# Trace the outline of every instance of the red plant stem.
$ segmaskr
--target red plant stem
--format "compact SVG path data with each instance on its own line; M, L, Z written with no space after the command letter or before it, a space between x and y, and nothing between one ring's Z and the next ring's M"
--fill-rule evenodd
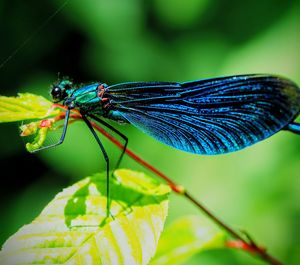
M126 148L125 153L134 160L157 175L158 176L165 180L173 191L177 193L182 194L185 192L183 187L178 185L164 174L144 160L139 156L132 151L130 149ZM96 122L92 122L93 127L99 132L106 137L113 143L118 147L123 150L124 146L122 143L121 143L106 131L95 123Z
M235 238L239 240L235 241L229 241L227 246L233 248L241 249L249 253L257 255L264 260L270 264L275 265L284 265L280 261L269 255L264 248L258 246L251 240L248 242L240 235L229 226L222 221L218 218L206 208L203 204L199 202L191 195L187 192L183 186L179 185L172 180L163 173L137 155L132 151L126 147L125 153L134 160L158 176L165 180L173 191L178 194L185 196L186 198L200 209L211 219ZM125 146L121 143L110 134L93 121L92 123L93 127L99 132L107 138L118 147L122 150ZM229 242L239 242L240 245L229 244Z
M135 161L149 170L166 181L172 190L176 193L184 196L218 225L228 232L232 237L238 240L227 241L226 246L231 248L240 249L247 252L251 254L257 255L263 260L267 262L272 265L284 265L282 263L267 253L266 249L258 246L256 244L249 236L247 237L248 241L233 229L218 218L200 202L196 200L193 196L188 193L183 186L179 185L153 166L144 160L139 156L132 151L126 147L125 153ZM95 122L91 122L94 129L95 129L100 133L107 138L114 144L119 148L123 150L124 145L105 130L96 123ZM77 120L81 120L81 116L79 112L75 111L76 114L71 114L71 118ZM60 107L64 109L66 107L56 104L55 107ZM58 116L60 119L64 117L64 114Z
M240 249L249 253L253 255L257 255L263 260L273 265L282 265L284 264L273 257L269 255L266 251L266 249L257 247L255 244L253 246L251 243L244 244L246 243L239 240L230 240L226 242L226 246L230 248L239 249Z

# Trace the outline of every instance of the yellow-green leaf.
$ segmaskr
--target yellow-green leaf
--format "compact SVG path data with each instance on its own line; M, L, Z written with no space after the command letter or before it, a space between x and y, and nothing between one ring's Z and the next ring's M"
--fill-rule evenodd
M98 174L84 179L62 191L49 203L38 217L30 224L24 226L6 241L0 253L1 264L10 265L43 264L71 264L78 265L91 264L124 265L147 264L155 252L160 235L166 218L168 206L168 197L170 190L168 186L159 183L141 173L128 170L117 170L110 179L110 198L111 202L110 213L111 217L107 218L106 203L106 179L105 174Z
M0 96L0 122L12 122L25 120L32 119L42 119L48 117L54 116L59 114L60 110L51 108L53 103L49 101L43 97L28 93L20 94L16 97L12 97Z
M177 265L181 264L195 254L205 250L217 248L225 247L226 234L211 221L206 218L197 216L191 216L187 217L184 217L176 221L165 229L161 237L155 257L151 260L150 265Z

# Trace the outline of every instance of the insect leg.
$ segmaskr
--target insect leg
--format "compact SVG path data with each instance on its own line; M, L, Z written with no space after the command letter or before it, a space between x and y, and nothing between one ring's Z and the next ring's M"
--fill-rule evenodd
M285 127L285 129L297 134L300 134L300 125L299 123L295 123L293 122L289 124Z
M32 153L33 153L46 149L54 147L59 145L62 144L65 138L66 133L68 125L69 118L70 114L70 109L67 109L65 116L64 124L63 127L63 131L61 136L58 142L47 146L42 147L32 151Z
M122 152L118 160L116 165L116 169L120 167L119 166L122 160L126 150L128 143L128 137L126 136L118 130L106 122L102 120L96 116L91 114L88 115L88 116L96 121L100 123L114 132L120 136L125 142L124 146L122 150Z
M109 158L101 141L95 131L91 123L87 118L86 116L82 114L82 118L87 125L93 135L99 146L101 150L103 155L106 162L106 169L107 187L106 185L107 191L107 216L109 216L110 205L109 194Z

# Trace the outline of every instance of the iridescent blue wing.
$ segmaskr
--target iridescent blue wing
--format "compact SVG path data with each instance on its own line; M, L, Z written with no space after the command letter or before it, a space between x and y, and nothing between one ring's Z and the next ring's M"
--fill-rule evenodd
M242 75L178 83L161 82L127 83L113 85L108 88L112 104L112 109L109 117L116 120L124 119L161 142L188 152L200 154L221 154L239 150L262 140L274 134L289 124L296 116L300 109L300 92L297 86L289 80L280 77L267 75Z

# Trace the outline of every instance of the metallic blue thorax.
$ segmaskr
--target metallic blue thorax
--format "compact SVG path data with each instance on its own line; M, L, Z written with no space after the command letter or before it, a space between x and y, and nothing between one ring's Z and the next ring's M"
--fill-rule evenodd
M103 108L102 99L99 95L99 86L101 86L101 83L95 83L89 85L74 89L75 90L70 91L68 100L72 100L75 106L75 108L85 113L91 113L91 112L95 114L103 115Z

